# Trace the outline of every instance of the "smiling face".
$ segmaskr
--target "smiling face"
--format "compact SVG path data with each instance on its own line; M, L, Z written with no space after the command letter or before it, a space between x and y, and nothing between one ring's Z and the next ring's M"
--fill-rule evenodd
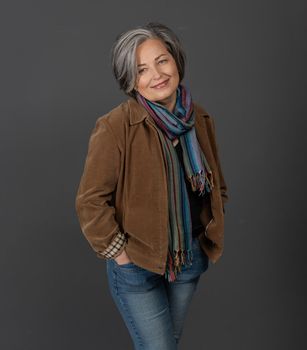
M173 57L168 51L166 47L162 41L158 39L148 39L138 46L136 50L137 68L138 69L137 78L135 89L148 100L162 104L172 111L175 105L176 99L176 92L179 82L179 75L176 63Z

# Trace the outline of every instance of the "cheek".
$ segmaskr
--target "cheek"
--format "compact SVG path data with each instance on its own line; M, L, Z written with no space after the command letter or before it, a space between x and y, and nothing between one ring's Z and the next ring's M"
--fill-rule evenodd
M149 79L147 78L145 77L147 76L141 76L139 79L138 84L138 88L141 89L146 89L148 87L149 83Z
M171 71L172 75L175 76L179 76L178 70L176 65L175 62L173 66L172 64Z

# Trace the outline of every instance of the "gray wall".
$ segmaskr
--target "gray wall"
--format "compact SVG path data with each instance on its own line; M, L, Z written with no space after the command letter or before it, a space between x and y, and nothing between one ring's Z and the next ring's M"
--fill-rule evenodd
M5 350L132 349L132 343L108 291L104 261L97 258L80 230L74 207L75 196L83 168L89 136L97 118L124 100L126 96L120 92L112 75L109 57L110 47L119 32L156 19L172 27L181 38L189 56L185 83L190 86L193 97L215 118L220 155L231 201L226 206L225 254L202 278L188 316L180 349L238 350L305 349L303 344L306 313L306 230L304 226L306 187L306 79L306 2L297 0L287 1L249 1L152 1L20 1L2 1L1 18L1 148L1 226L0 263L1 277L0 348Z

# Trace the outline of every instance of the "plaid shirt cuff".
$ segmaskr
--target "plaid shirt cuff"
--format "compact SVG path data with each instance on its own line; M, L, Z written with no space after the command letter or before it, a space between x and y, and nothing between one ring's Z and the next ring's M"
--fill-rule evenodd
M117 234L107 248L102 252L100 252L98 253L106 259L112 259L120 255L124 249L127 242L127 238L125 234L120 231L119 230Z

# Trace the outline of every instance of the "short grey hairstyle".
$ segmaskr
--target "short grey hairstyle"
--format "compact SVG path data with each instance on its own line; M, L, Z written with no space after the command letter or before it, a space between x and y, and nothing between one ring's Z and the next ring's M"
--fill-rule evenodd
M124 91L125 94L136 99L136 91L134 89L137 77L136 48L147 39L160 39L165 45L168 51L173 57L176 63L179 76L180 83L184 77L186 56L181 43L177 35L167 26L157 22L150 22L145 25L137 27L121 33L117 37L111 49L111 62L113 73L117 82L119 83L120 89Z

